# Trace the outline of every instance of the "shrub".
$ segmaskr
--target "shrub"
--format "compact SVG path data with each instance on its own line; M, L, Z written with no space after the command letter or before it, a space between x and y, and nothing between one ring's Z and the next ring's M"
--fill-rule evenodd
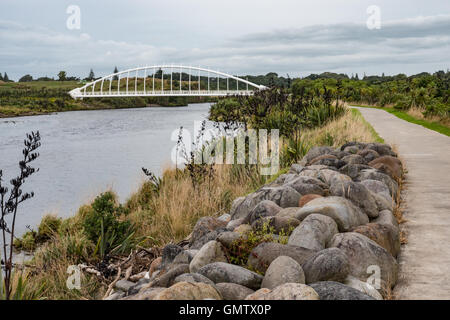
M121 216L127 214L127 210L120 205L117 204L115 195L111 192L106 192L97 197L91 205L91 209L87 212L83 222L83 228L84 232L88 238L95 243L97 243L98 252L102 258L113 251L124 249L124 245L131 237L134 231L134 226L128 221L122 221Z

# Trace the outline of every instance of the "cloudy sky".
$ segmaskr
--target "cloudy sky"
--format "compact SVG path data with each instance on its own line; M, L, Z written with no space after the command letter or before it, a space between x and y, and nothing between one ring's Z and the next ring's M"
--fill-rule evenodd
M66 70L69 74L84 77L92 67L97 76L110 74L116 64L120 69L163 63L173 63L208 67L233 74L263 74L273 71L281 75L302 76L327 71L366 74L384 74L431 72L450 68L450 1L446 0L318 0L312 1L300 0L119 0L0 0L0 72L7 72L10 78L16 79L28 73L34 76L55 76L59 70ZM67 8L71 5L78 5L81 13L80 29L69 30ZM366 22L369 18L367 7L377 5L381 13L381 29L369 29Z

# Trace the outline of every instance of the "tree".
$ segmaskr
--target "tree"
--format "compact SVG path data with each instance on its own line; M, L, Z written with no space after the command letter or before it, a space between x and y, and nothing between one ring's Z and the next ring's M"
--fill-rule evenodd
M28 75L25 75L19 79L19 82L29 82L33 81L33 77L31 75L27 74Z
M64 71L60 71L58 74L59 81L66 81L66 72Z
M93 80L95 79L95 73L94 75L93 69L90 69L89 75L87 79L88 80L92 81Z
M9 82L10 81L8 76L6 72L5 72L3 77L3 81L5 82Z
M355 80L359 80L358 72L357 74L356 72L355 79Z
M0 81L3 81L3 77L1 73L0 74Z
M113 73L115 74L119 72L118 68L117 67L116 65ZM113 77L113 80L117 81L119 78L117 75Z

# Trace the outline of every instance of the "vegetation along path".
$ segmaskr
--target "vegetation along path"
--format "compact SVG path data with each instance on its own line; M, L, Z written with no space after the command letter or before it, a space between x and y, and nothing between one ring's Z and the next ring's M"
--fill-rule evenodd
M364 117L386 142L396 146L408 170L406 182L406 206L404 216L407 221L404 225L408 240L400 255L400 277L394 293L396 299L450 299L450 163L450 138L446 136L418 125L404 121L383 110L367 108L358 108Z

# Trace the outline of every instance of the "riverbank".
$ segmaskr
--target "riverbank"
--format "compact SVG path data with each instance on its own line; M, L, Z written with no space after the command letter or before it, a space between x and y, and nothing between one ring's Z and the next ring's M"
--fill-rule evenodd
M158 255L159 249L170 243L179 243L188 236L199 219L206 216L219 216L230 211L234 199L247 194L274 180L288 169L281 169L277 176L265 178L260 176L258 168L248 168L244 166L214 166L208 178L199 180L195 185L188 171L166 169L160 180L154 180L144 183L138 192L133 195L124 205L119 205L113 195L105 194L97 198L95 202L82 207L74 218L65 219L54 225L58 225L52 232L51 240L44 243L36 252L31 271L27 277L29 291L35 291L37 287L45 286L42 296L51 299L97 299L102 298L114 276L114 271L109 278L106 264L102 267L98 246L90 239L83 226L92 224L88 217L100 213L95 209L101 203L106 203L111 209L103 213L114 218L114 228L118 227L121 222L128 221L134 229L121 235L120 251L110 256L110 264L115 264L121 261L119 252L123 249L126 253L129 247L148 248L145 252L155 252L152 259L138 249L134 252L141 252L132 266L132 274L138 274L148 270L150 264ZM357 141L374 142L379 139L357 113L348 113L322 127L305 131L302 136L305 145L304 154L313 146L326 144L336 147L348 141ZM81 290L68 290L66 286L67 275L66 270L69 265L81 264L92 266L90 270L101 270L106 273L101 275L83 272ZM102 233L93 231L93 235Z
M172 107L187 106L188 104L197 103L213 102L217 99L206 97L146 97L124 98L106 98L75 100L68 95L69 91L81 85L76 82L72 81L34 81L36 82L18 83L0 83L0 118L41 115L58 112L93 110L140 108L157 106L164 107Z

